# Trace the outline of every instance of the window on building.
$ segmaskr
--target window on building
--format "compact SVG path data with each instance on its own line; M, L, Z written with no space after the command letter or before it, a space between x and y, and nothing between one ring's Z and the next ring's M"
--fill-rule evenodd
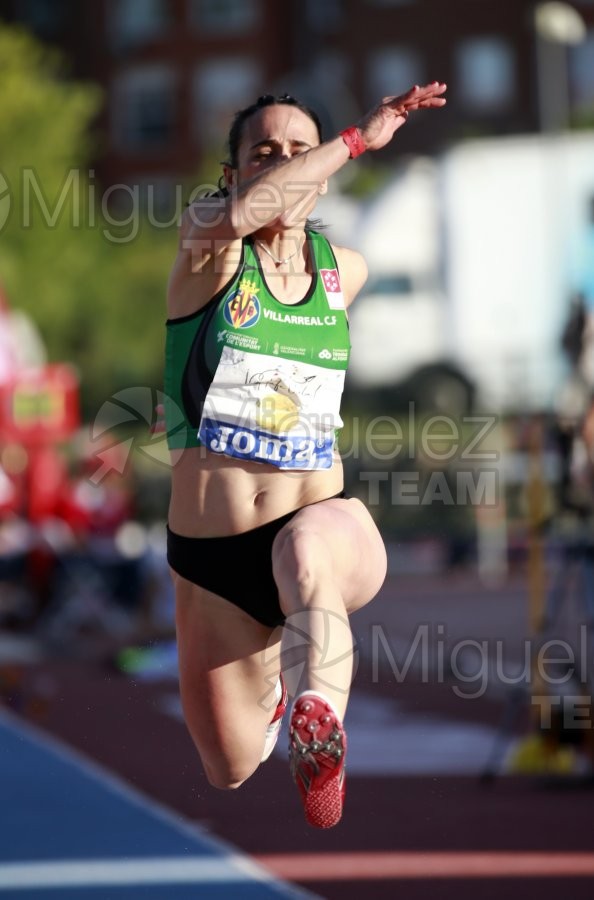
M257 25L260 19L261 11L259 0L188 0L189 6L189 20L198 30L205 34L236 34L250 31Z
M306 15L309 26L316 31L324 33L338 31L342 25L344 13L342 0L308 0L306 8Z
M397 94L406 90L416 83L424 83L424 66L420 54L412 48L404 46L392 46L383 48L375 52L369 61L368 70L368 98L371 103L378 102L382 97Z
M193 82L194 134L197 144L205 150L216 148L218 152L222 152L233 115L237 110L255 101L261 88L261 74L259 65L254 59L235 57L224 58L218 57L202 64L195 70Z
M515 63L512 49L504 39L496 36L472 37L459 43L456 49L455 63L456 73L456 81L455 92L461 103L475 112L496 113L509 107L513 98L515 77Z
M589 30L585 42L570 48L569 53L569 63L572 99L574 107L579 111L588 111L594 114L594 30Z
M313 79L316 84L323 84L324 88L328 88L333 92L344 89L349 80L351 73L351 59L343 53L339 51L324 51L312 61L310 71Z
M63 0L25 0L18 0L16 11L18 18L22 21L37 34L45 38L52 38L59 34L64 24L66 16L66 9Z
M381 7L394 7L410 5L417 0L368 0L373 5Z
M108 21L112 46L118 49L141 44L153 40L163 34L172 21L172 13L170 0L110 0Z
M120 75L116 80L113 87L112 118L115 144L122 150L151 152L164 148L172 139L175 127L177 82L175 72L169 67L162 64L135 68Z
M130 180L133 184L138 196L138 204L141 211L148 216L149 221L157 227L165 227L173 223L176 217L183 212L186 196L181 184L173 175L161 174L150 176L144 174Z

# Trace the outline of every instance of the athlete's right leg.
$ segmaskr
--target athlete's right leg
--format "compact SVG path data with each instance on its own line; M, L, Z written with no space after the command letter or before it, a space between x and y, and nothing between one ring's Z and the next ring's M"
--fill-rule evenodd
M217 788L237 788L255 771L262 759L266 730L274 714L276 705L275 687L278 680L280 652L273 652L276 640L280 641L280 629L274 630L259 623L235 605L195 585L172 572L176 593L176 615L181 699L187 726L200 756L209 782Z

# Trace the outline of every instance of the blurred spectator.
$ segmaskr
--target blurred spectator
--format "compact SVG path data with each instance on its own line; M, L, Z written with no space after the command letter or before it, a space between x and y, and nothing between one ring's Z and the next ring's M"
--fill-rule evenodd
M589 319L583 295L577 294L572 297L569 314L560 339L570 367L568 376L561 386L556 399L556 419L555 428L560 460L560 472L558 502L561 511L572 511L579 515L589 515L594 505L594 494L591 474L584 445L582 425L591 401L592 392L584 366L586 357L588 324Z

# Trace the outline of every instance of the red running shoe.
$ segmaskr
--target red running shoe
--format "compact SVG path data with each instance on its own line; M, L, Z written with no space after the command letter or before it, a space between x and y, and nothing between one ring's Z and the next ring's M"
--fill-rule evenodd
M264 748L261 762L266 761L271 754L277 742L282 724L282 720L288 704L288 692L281 672L277 686L278 703L274 714L267 728Z
M291 773L296 783L303 803L306 820L310 825L320 828L331 828L338 823L342 815L345 793L345 757L347 745L345 730L329 703L320 695L315 692L304 692L295 702L291 718L289 754Z

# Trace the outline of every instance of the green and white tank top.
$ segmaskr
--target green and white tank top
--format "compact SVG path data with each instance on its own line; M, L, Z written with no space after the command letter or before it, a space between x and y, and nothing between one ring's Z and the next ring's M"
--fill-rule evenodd
M165 383L165 410L168 444L173 449L203 445L212 452L246 460L268 463L283 469L324 469L332 466L336 430L341 427L340 406L350 351L349 331L337 264L330 244L322 234L309 230L307 236L313 275L309 292L298 304L288 306L275 299L268 286L251 238L244 239L239 267L231 281L194 315L167 320Z

